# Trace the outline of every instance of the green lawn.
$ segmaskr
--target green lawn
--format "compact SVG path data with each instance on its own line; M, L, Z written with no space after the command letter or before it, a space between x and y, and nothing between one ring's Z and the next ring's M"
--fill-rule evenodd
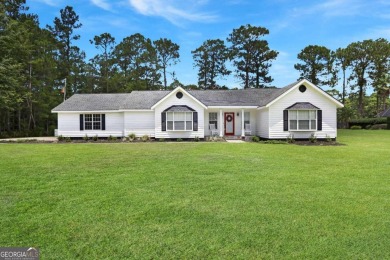
M249 143L241 144L216 143L135 143L95 144L0 144L0 246L40 247L41 259L64 259L83 258L87 259L160 258L247 258L376 259L390 259L390 131L342 130L338 139L345 146L305 146Z

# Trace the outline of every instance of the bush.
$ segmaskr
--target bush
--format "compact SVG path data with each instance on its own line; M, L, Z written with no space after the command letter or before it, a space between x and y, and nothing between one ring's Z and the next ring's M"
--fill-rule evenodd
M195 142L199 142L200 140L201 139L197 136L195 136L194 140Z
M386 129L387 129L387 124L376 124L370 127L372 128L369 129L373 130Z
M128 140L131 142L133 142L136 138L136 137L135 133L130 133L128 136Z
M176 142L177 141L178 142L182 142L184 140L181 138L177 138Z
M367 125L384 124L386 123L386 117L380 117L376 118L369 118L353 119L348 121L349 126L352 130L352 126L357 125L362 127L360 128L366 128L367 130Z
M326 135L325 141L327 142L331 142L332 140L332 138L328 135Z
M89 139L88 135L86 134L83 138L84 141L88 141Z
M256 136L254 136L250 139L252 139L252 142L259 142L260 140L260 138Z
M108 141L116 141L117 139L118 138L111 135L108 137Z
M363 128L359 125L354 125L349 128L353 130L359 130Z
M316 143L317 142L317 138L314 133L312 133L309 139L310 142L312 143Z
M165 142L165 138L161 138L160 137L159 142Z
M147 135L143 135L141 138L142 141L145 142L150 140L150 137Z
M291 134L286 138L287 143L294 143L295 141L294 136L295 135Z
M96 135L92 138L93 140L94 141L98 141L98 136Z
M69 137L65 137L65 141L67 142L71 142L71 138Z
M57 140L61 142L62 140L63 142L65 138L61 135L57 137Z
M262 141L262 143L267 144L287 144L287 142L282 140L265 140L267 141Z

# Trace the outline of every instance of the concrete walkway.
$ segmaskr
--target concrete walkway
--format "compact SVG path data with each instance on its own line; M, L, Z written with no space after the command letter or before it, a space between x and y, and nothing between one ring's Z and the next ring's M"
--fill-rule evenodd
M245 141L241 140L226 140L226 142L231 143L245 143Z
M19 140L32 140L48 142L56 142L58 140L57 137L25 137L23 138L14 138L0 139L0 142L7 142L5 141L17 142Z

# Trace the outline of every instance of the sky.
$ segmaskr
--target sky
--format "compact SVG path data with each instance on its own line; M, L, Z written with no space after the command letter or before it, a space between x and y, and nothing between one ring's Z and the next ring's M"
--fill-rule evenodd
M299 78L299 72L294 69L294 64L298 63L297 54L308 45L321 45L333 50L341 47L345 47L352 42L381 38L390 39L390 0L326 0L322 1L310 0L26 0L30 13L38 14L41 28L53 24L54 17L60 17L60 10L67 5L72 6L79 17L82 27L75 31L82 37L75 44L85 51L88 59L96 55L99 51L88 41L96 35L108 32L115 38L117 44L124 38L136 33L140 33L153 41L162 38L168 38L180 46L180 62L169 70L175 72L177 79L184 84L197 84L197 69L193 65L193 60L191 52L210 39L220 39L225 40L233 30L243 25L261 26L267 28L271 33L264 38L268 41L270 48L279 52L277 59L273 62L269 73L274 79L272 85L282 87L294 82ZM223 79L219 79L217 83L232 88L241 88L240 81L233 74ZM235 69L229 64L230 70Z

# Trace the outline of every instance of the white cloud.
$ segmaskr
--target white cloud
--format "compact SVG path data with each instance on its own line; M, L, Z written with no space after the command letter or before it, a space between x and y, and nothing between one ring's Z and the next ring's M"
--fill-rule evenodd
M181 21L206 22L210 22L214 21L217 17L208 13L196 12L197 7L203 5L208 2L204 0L180 1L182 0L129 0L130 5L138 12L144 15L151 16L157 16L162 17L167 20L176 25L181 25Z
M55 6L59 6L61 3L61 1L55 0L31 0L34 2L38 2L43 3L47 5L55 7Z
M111 6L110 4L105 1L107 0L91 0L92 3L102 9L109 11L111 11Z

